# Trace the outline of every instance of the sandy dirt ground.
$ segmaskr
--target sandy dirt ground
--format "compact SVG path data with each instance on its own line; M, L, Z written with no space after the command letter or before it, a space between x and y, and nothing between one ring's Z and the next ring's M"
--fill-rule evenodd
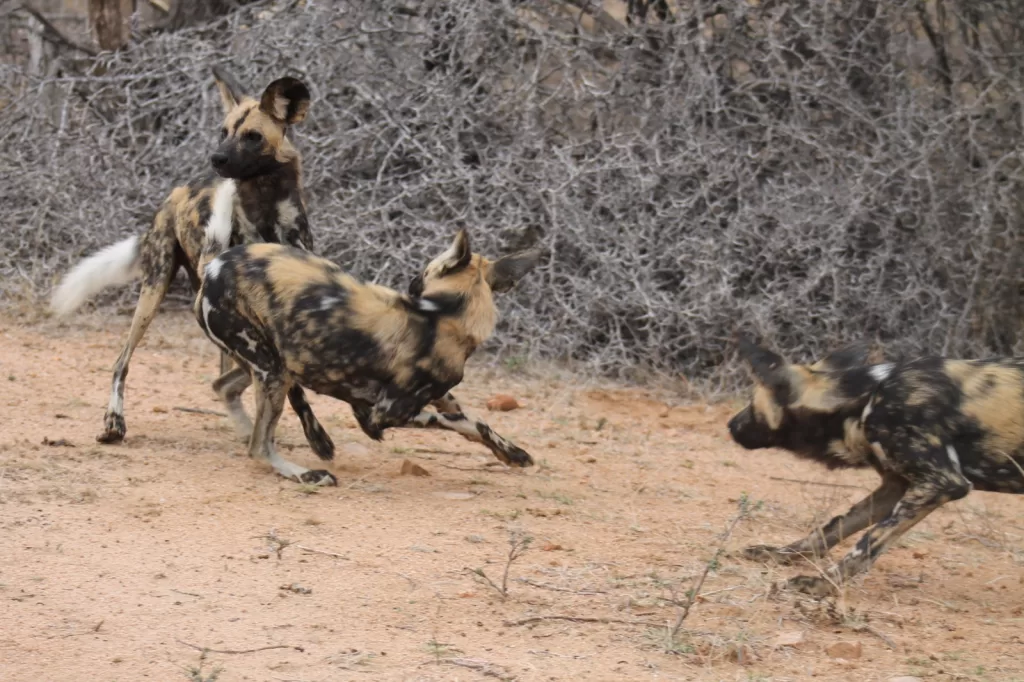
M604 384L534 367L497 369L475 360L457 394L465 408L531 452L539 465L527 471L506 471L483 447L445 433L393 429L380 444L363 437L345 404L314 395L311 403L337 444L338 488L312 489L279 478L249 460L223 417L179 411L177 407L220 409L209 387L217 366L215 351L186 314L172 311L159 316L131 366L126 395L127 440L121 445L97 445L114 359L129 322L125 316L85 314L63 325L0 320L0 380L4 410L0 428L0 677L4 682L182 680L325 682L347 680L888 680L906 675L925 680L1024 680L1024 499L978 492L931 515L832 605L768 593L773 582L815 567L768 567L745 560L735 551L752 542L789 542L865 494L877 481L871 472L831 473L780 452L746 453L730 442L724 423L737 404L686 405L671 396ZM712 559L745 494L752 509L728 537L676 639L668 635L687 593ZM308 465L315 461L290 410L278 432L282 453ZM524 406L514 412L486 412L485 401L498 392L513 394ZM508 565L510 539L533 538L524 553ZM405 459L426 468L428 477L400 475ZM507 566L507 597L498 591Z

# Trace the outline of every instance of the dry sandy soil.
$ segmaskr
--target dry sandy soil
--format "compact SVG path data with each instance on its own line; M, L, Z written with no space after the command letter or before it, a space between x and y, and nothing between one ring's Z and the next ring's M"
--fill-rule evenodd
M540 465L524 472L504 470L483 447L441 432L391 430L381 444L363 437L345 404L313 396L313 406L336 441L338 488L310 489L276 477L248 459L223 417L178 411L176 407L220 409L209 387L217 364L215 352L185 313L161 315L132 363L126 395L127 441L114 447L96 444L109 384L109 371L129 322L126 317L78 315L71 324L0 322L0 376L5 390L0 442L0 679L5 681L268 680L317 682L339 680L886 680L903 675L932 680L1024 680L1022 499L979 492L930 516L834 605L768 594L772 582L814 567L768 568L733 554L747 543L790 541L864 494L876 481L871 473L830 473L779 452L746 453L730 443L724 424L735 405L699 406L634 389L576 380L530 367L514 372L475 362L458 394L464 406L531 452ZM667 635L687 592L712 559L746 492L753 511L735 527L675 642ZM299 461L313 463L296 418L288 411L278 432L282 450ZM509 569L507 599L472 572L478 568L500 586L511 536L534 539ZM514 394L524 407L509 413L487 413L483 404L496 391ZM400 476L405 459L425 467L430 477ZM830 648L836 641L859 645L842 652Z

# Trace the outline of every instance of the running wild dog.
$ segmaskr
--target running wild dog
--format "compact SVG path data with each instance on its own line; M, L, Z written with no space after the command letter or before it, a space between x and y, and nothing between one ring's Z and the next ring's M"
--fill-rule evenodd
M96 439L103 443L122 442L126 432L123 403L126 376L134 350L141 341L178 270L184 266L194 290L199 288L198 266L208 225L226 233L228 243L280 242L311 251L313 247L302 190L301 157L286 135L287 128L304 120L310 103L310 92L302 82L288 77L273 81L258 100L244 97L233 77L215 68L214 75L225 116L219 146L209 159L214 171L200 180L174 188L157 213L150 228L140 236L133 236L102 250L77 265L54 292L51 304L56 314L67 315L105 287L143 280L128 338L116 362L103 431ZM250 382L249 372L230 368L230 358L221 355L222 376L213 383L242 437L248 438L252 425L239 398ZM300 387L288 395L291 403L301 420L310 444L322 457L333 455L333 444L314 416Z
M822 557L838 543L872 525L840 563L822 576L798 576L788 581L789 588L817 596L831 595L849 578L864 571L903 534L941 505L964 497L972 490L1024 494L1024 358L965 360L925 357L905 362L867 365L867 353L857 346L841 350L810 366L789 364L777 354L741 338L740 351L752 369L755 385L752 402L728 423L732 438L745 449L779 447L832 468L873 467L881 477L881 485L869 496L802 539L783 547L756 546L745 549L747 558L789 563L800 557Z
M509 466L525 467L534 464L528 453L493 432L485 423L467 418L450 390L462 380L466 360L493 332L498 314L491 293L507 291L534 267L540 255L537 251L524 252L491 261L471 251L467 232L460 230L450 248L433 260L413 282L409 296L382 286L361 283L329 261L288 247L268 244L240 246L222 252L216 241L223 242L212 223L208 232L212 245L204 258L203 279L194 312L208 337L254 374L257 416L248 449L250 457L269 463L279 475L306 483L334 485L337 479L326 470L311 470L283 459L274 448L274 435L286 394L297 385L348 402L363 432L378 441L388 427L445 428L488 446L497 458ZM438 412L422 411L430 403Z

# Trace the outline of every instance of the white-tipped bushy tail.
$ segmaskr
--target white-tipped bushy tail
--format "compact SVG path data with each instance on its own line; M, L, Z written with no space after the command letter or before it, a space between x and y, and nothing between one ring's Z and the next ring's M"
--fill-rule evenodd
M93 296L107 287L126 284L141 276L139 261L138 236L133 236L105 248L82 261L66 275L51 297L51 309L58 315L66 315L74 311Z

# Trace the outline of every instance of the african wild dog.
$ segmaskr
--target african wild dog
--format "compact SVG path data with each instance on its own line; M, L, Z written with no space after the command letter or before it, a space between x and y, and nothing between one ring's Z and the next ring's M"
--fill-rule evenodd
M220 255L206 263L194 311L207 336L253 372L257 395L255 425L249 445L249 456L268 462L279 475L307 483L336 484L335 476L324 470L312 471L279 457L274 447L274 434L286 393L297 385L348 402L363 432L379 441L386 427L446 428L487 446L505 464L522 467L534 463L528 453L494 433L484 422L468 419L449 390L462 380L466 360L493 332L498 314L491 294L508 290L537 264L539 252L523 252L492 261L471 252L467 233L461 230L448 250L432 261L410 287L410 296L379 285L360 283L331 262L285 246L260 244L238 247L222 252L215 243L207 253ZM436 413L422 411L429 403L437 409Z
M883 479L880 487L841 516L837 516L805 538L784 547L756 546L745 549L747 558L788 563L801 556L821 557L842 540L872 525L840 563L822 576L799 576L788 581L788 587L817 596L832 594L845 580L864 571L903 534L942 504L965 497L971 490L1024 494L1024 358L979 360L953 360L929 356L901 363L867 364L867 352L857 346L841 350L810 366L788 364L782 357L741 338L740 351L751 366L756 383L751 404L728 422L732 438L746 449L778 447L834 468L873 467Z
M220 144L210 158L213 171L198 181L174 188L157 213L149 230L108 247L76 265L53 294L51 307L59 315L68 314L105 287L127 283L141 276L143 283L129 334L114 368L111 393L99 442L121 442L126 432L123 405L125 382L131 356L146 332L178 269L184 266L194 290L199 289L198 265L208 224L228 232L231 243L280 242L311 251L313 247L302 191L301 156L286 135L287 128L304 120L310 103L310 92L301 81L288 77L273 81L258 100L245 98L233 77L215 67L214 75L225 115ZM239 398L250 382L249 373L238 368L231 370L228 355L221 355L221 375L213 384L241 435L247 439L253 427ZM334 445L315 418L300 387L288 395L291 403L300 418L310 444L322 456L332 456Z

